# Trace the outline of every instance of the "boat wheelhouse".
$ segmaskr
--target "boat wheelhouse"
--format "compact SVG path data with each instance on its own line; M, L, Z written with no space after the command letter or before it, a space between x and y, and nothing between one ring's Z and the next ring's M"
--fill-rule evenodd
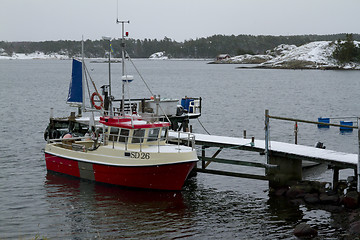
M106 138L109 142L118 143L123 143L127 150L129 146L138 148L137 146L131 144L139 144L139 149L142 149L142 146L151 146L155 144L160 148L160 143L164 146L166 139L168 130L169 130L170 123L166 122L149 122L144 120L140 118L125 118L101 117L100 122L107 126L106 134Z

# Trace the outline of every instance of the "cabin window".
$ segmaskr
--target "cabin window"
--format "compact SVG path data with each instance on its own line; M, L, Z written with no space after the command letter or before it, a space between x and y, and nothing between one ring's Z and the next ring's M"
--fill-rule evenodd
M109 141L117 141L118 137L118 135L119 129L117 128L112 127L110 128Z
M153 141L157 141L158 139L159 134L160 130L159 128L151 128L153 129L149 129L148 138L147 140L148 142Z
M75 122L73 128L74 129L69 129L73 132L83 132L88 130L88 127L83 125L84 124L82 124Z
M133 134L132 143L142 143L144 139L145 131L144 129L138 129L134 130Z
M161 135L161 140L166 140L168 128L162 128Z
M68 128L70 123L69 122L65 122L56 121L52 122L54 124L54 128L57 129L63 129L67 128L66 129Z
M127 129L121 129L119 138L119 142L127 142L128 140L129 132L131 132Z

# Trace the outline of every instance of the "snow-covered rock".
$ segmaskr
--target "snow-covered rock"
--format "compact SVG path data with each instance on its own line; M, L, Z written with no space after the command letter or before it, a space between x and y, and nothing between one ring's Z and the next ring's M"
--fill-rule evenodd
M6 49L0 48L0 56L8 56L8 55L5 50Z
M296 45L290 45L284 44L280 44L280 45L276 47L272 50L267 50L266 53L268 55L270 55L274 57L281 55L283 55L291 51L296 48L297 48Z
M336 43L329 41L316 41L297 47L294 45L290 45L282 44L271 50L266 51L266 55L242 55L233 57L226 63L242 63L246 64L251 63L257 63L257 68L275 68L298 69L356 69L360 70L360 65L356 63L339 64L337 60L333 58L333 53L336 47ZM357 46L360 46L360 42L354 41Z
M241 55L233 57L228 60L229 61L232 63L236 63L251 64L257 64L262 63L266 61L271 60L273 57L270 55L256 55L244 54L246 55Z
M0 55L0 60L3 59L7 59L11 60L20 59L24 60L33 59L68 59L70 58L66 55L64 55L56 53L49 54L45 54L42 52L36 51L36 52L28 54L22 53L13 53L12 56L4 55Z
M165 55L165 51L161 51L163 52L158 52L153 54L148 58L151 59L155 59L164 60L168 59L168 56Z
M261 64L263 66L271 67L278 68L276 67L295 68L313 68L334 67L338 66L337 62L332 56L336 46L333 42L329 41L320 41L316 42L312 42L298 47L294 47L287 50L276 56L272 59L268 61Z

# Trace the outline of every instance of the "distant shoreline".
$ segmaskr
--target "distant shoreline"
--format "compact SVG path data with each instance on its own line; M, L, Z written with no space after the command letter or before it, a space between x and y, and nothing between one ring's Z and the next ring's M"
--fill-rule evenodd
M240 66L235 68L238 69L273 69L292 70L346 70L344 71L353 70L360 70L360 69L348 68L339 67L333 66L328 66L313 68L315 67L297 67L299 68L284 67L278 66L274 67L257 65L255 66Z
M300 67L296 67L278 66L280 65L274 66L264 65L247 63L227 62L221 62L211 61L213 62L208 62L208 64L221 64L240 65L235 68L238 69L278 69L297 70L347 70L360 70L360 69L354 68L350 68L338 66L326 66L308 67L304 66Z
M23 58L19 57L20 58L8 57L0 56L0 60L8 61L21 60L71 60L74 58L79 59L82 57L43 57L45 58L39 57L27 57ZM159 59L139 58L133 58L131 59L138 60L161 61L209 61L212 59L204 58L179 58ZM108 59L106 58L85 58L85 60L88 60L92 62L90 63L108 63ZM121 62L121 59L115 58L111 59L111 63L117 63Z

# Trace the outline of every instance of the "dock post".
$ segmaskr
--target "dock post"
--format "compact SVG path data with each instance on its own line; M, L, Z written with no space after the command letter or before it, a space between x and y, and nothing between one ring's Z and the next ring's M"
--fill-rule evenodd
M205 145L203 145L202 148L202 169L205 169L206 168L205 159L204 161L205 157Z
M265 155L266 163L269 164L269 110L266 109L265 112Z
M270 120L269 110L265 110L265 153L266 163L268 166L272 165L276 165L277 167L268 167L266 170L266 175L269 180L269 187L276 189L288 186L292 184L292 182L302 180L302 160L296 159L291 159L284 156L276 156L273 154L270 155L269 146L269 139L270 133L269 118Z
M266 175L269 180L269 188L277 189L290 186L297 182L302 180L302 159L292 159L285 156L276 156L272 153L269 157L269 164L278 166L276 167L271 167L266 169Z
M333 190L337 190L339 181L339 168L334 166L333 169Z
M298 124L296 120L294 127L295 142L296 145L298 141Z
M357 119L358 123L358 157L357 172L357 191L359 194L360 190L360 131L359 118Z

